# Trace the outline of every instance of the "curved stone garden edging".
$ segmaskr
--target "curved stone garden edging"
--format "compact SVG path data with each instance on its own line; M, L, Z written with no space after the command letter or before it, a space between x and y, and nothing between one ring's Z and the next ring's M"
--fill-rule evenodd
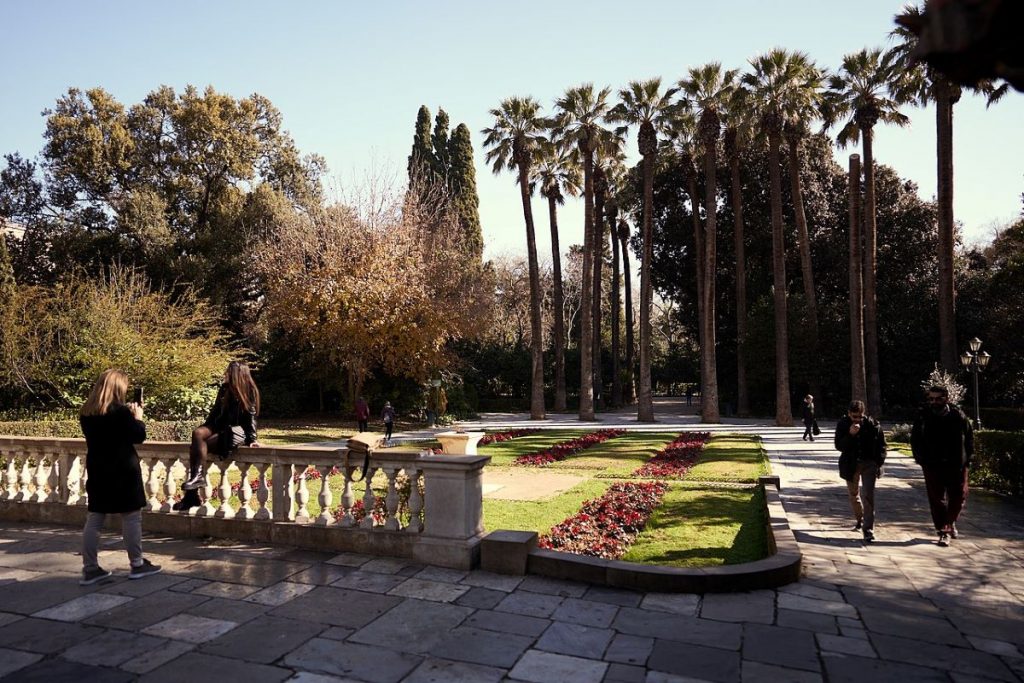
M765 516L771 555L764 559L742 564L703 568L682 568L655 566L540 549L536 547L538 535L534 532L512 531L496 531L485 536L481 544L481 569L508 574L531 574L608 586L646 591L699 593L744 591L777 587L799 580L802 555L785 513L778 491L779 478L770 476L760 478L759 483L764 489L766 505Z

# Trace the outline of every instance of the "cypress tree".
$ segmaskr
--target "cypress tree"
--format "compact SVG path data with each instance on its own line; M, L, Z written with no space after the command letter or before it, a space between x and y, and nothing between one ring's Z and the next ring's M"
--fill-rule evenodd
M433 155L433 170L436 177L446 183L449 176L450 169L449 138L449 117L443 109L439 109L435 118L434 131L431 139Z
M431 140L431 117L430 112L426 105L422 105L418 112L411 154L408 159L408 174L410 183L417 182L423 182L429 180L434 166L434 158Z
M451 136L448 147L448 155L450 159L449 179L452 200L467 247L475 255L482 256L483 242L479 213L479 198L477 193L471 136L468 128L464 123L458 125Z

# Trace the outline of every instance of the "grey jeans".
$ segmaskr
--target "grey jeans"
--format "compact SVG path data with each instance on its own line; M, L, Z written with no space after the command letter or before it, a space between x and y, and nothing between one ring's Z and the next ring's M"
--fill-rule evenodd
M83 544L82 548L83 568L87 570L98 568L98 549L101 530L106 517L106 513L89 512L87 518L83 533ZM142 533L141 510L129 513L122 513L122 536L132 567L142 565L143 557L141 539Z
M875 488L878 472L878 466L875 462L858 460L853 480L847 481L848 493L851 507L857 520L863 520L863 531L872 531L874 524L875 500Z

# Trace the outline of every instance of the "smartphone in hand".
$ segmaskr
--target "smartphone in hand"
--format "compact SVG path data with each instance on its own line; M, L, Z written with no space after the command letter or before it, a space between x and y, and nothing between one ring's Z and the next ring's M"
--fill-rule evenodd
M142 386L136 386L134 392L134 402L141 407L144 403L144 390Z

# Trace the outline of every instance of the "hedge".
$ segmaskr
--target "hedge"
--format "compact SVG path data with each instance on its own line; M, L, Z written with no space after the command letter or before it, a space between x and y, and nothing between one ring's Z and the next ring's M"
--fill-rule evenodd
M0 422L0 435L66 438L82 438L82 433L78 420L51 420L47 421L12 421ZM191 438L191 433L197 422L146 421L147 439L159 441L170 441L189 442Z
M975 433L975 454L971 472L971 483L1016 496L1024 495L1024 432L983 430Z
M985 429L1012 431L1024 431L1024 408L981 408L980 413L981 423Z

